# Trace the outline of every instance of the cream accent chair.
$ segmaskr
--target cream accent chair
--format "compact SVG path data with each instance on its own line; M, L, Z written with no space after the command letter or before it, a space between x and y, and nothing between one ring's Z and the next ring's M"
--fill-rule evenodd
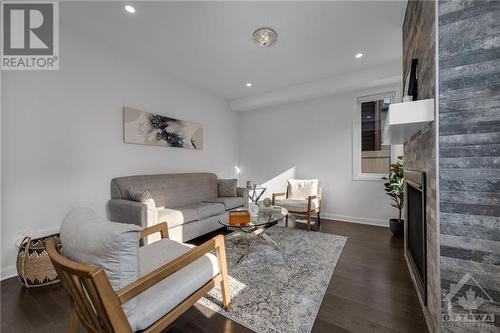
M311 221L312 214L317 214L318 226L318 231L320 226L321 188L317 179L304 180L294 179L289 179L288 181L287 192L279 193L274 193L272 196L273 205L281 206L287 209L290 214L304 216L307 218L307 230L310 231ZM285 220L288 222L288 215ZM283 197L283 199L278 199Z

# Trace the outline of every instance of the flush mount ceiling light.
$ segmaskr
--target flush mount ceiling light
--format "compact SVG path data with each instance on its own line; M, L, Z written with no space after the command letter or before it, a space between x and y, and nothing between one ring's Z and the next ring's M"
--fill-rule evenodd
M363 57L363 53L357 53L355 56L355 58L359 59Z
M254 85L251 83L246 83L246 87L251 87Z
M129 5L125 5L124 7L127 12L132 14L136 12L136 10L133 6Z
M261 27L254 31L253 34L254 41L255 41L257 45L264 47L269 47L275 44L276 40L278 39L276 31L274 29L267 27Z

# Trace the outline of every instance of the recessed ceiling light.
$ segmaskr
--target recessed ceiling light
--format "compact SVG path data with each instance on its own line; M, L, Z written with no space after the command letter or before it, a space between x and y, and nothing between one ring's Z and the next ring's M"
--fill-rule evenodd
M278 38L277 33L274 29L267 27L261 27L254 31L253 34L254 41L260 46L265 47L269 47L274 45L277 39Z
M363 53L358 53L355 55L355 59L356 57L358 59L363 57Z
M254 85L251 83L246 83L246 87L251 87Z
M136 12L136 10L133 6L129 5L125 5L124 9L125 7L125 9L128 13L132 13L132 14Z

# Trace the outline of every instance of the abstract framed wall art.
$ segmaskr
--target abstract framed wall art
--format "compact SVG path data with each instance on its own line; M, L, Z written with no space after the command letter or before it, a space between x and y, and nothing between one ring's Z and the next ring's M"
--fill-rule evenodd
M123 113L124 143L151 145L169 147L184 148L200 150L203 148L203 133L201 124L177 119L161 115L154 114L143 111L130 108L124 106Z

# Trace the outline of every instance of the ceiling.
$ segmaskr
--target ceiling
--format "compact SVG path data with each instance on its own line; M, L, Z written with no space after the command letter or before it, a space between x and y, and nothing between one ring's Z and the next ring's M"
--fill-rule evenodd
M61 23L63 27L69 25L159 69L169 75L222 97L232 100L341 74L371 68L375 66L401 60L401 28L407 1L321 2L128 2L136 8L136 14L128 14L123 8L124 2L110 2L61 2ZM268 48L259 47L252 41L252 32L260 26L270 26L278 32L278 40L275 46ZM354 55L359 52L365 53L363 58L355 60ZM251 82L254 87L246 88L246 82Z

